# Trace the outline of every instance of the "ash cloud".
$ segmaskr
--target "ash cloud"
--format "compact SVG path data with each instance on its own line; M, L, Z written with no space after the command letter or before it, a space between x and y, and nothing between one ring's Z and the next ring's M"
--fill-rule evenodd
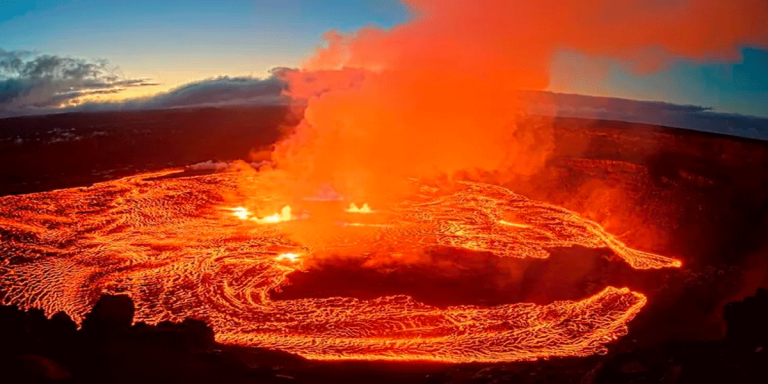
M118 73L118 68L110 66L107 60L90 60L53 55L41 55L25 51L7 51L0 49L0 115L28 114L74 104L83 97L101 94L117 93L129 88L156 85L147 79L126 78Z

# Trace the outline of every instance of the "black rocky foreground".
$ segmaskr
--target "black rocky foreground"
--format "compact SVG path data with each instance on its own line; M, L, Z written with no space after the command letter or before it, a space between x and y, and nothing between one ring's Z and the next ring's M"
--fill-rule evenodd
M633 349L626 344L614 346L609 354L581 359L558 359L538 362L482 365L450 365L358 362L342 363L312 362L283 352L226 346L214 342L214 331L204 322L188 319L178 323L164 322L152 326L141 322L133 324L134 304L128 296L102 296L79 328L63 311L48 318L39 310L22 311L13 306L0 306L0 383L357 383L361 382L438 383L702 383L768 383L768 327L768 291L760 289L756 295L743 301L726 305L724 316L727 324L726 338L716 341L668 341Z

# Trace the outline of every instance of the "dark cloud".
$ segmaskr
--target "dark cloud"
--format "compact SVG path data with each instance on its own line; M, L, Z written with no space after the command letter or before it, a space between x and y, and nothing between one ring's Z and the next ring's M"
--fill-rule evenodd
M287 83L284 78L289 73L298 72L289 68L275 68L270 72L270 76L265 78L224 76L192 82L153 96L149 97L113 102L99 102L85 103L76 107L67 109L73 111L135 110L192 107L246 105L282 105L292 101L284 95Z
M116 67L111 67L107 61L103 60L90 61L85 59L65 57L53 55L40 55L25 51L7 51L0 49L0 114L9 115L33 113L37 110L42 110L75 104L80 98L91 95L120 92L126 88L155 85L146 79L132 79L119 75Z
M82 102L83 97L118 93L130 87L157 85L146 79L133 79L122 76L104 60L90 61L82 59L49 55L39 55L24 51L5 51L0 49L0 118L19 115L53 113L69 111L94 111L167 108L202 106L244 105L255 104L278 104L286 102L283 92L285 88L284 76L293 69L275 68L268 77L263 79L251 77L233 77L225 76L193 82L153 96L113 102Z
M281 80L274 76L263 79L248 77L232 77L225 76L187 84L148 99L143 104L147 107L157 108L170 107L179 107L203 105L257 104L271 104L283 102L282 95L285 85Z

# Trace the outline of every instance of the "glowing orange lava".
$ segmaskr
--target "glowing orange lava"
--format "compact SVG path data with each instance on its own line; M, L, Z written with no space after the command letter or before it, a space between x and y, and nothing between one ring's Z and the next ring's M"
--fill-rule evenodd
M236 207L231 209L232 212L235 217L237 217L242 220L247 220L251 215L250 211L247 208L243 207Z
M267 216L263 218L251 218L255 221L262 223L276 223L280 222L289 221L293 219L290 206L286 206L281 209L280 213L276 213L272 215Z
M504 220L500 220L498 223L502 225L520 228L530 228L530 226L516 223L512 223Z
M436 308L402 295L366 300L344 297L274 300L269 295L285 284L290 274L303 268L303 260L348 247L393 255L439 247L458 248L492 253L499 257L549 257L548 248L578 245L609 248L634 268L659 268L680 266L677 260L632 249L593 223L565 209L530 200L501 187L467 182L457 191L443 193L427 188L396 206L384 223L339 225L333 241L320 247L296 243L286 231L304 221L295 219L287 205L278 214L254 220L247 201L240 204L222 197L236 195L237 177L233 173L177 178L158 178L178 171L169 171L126 178L79 188L0 198L0 282L3 303L44 309L47 314L64 310L79 321L102 292L130 294L137 306L136 320L155 323L165 320L177 321L189 317L205 320L214 327L218 342L278 349L315 359L430 360L450 362L529 360L554 356L585 356L605 351L604 344L626 333L626 325L646 303L645 296L625 288L610 287L583 301L562 301L544 305L522 303L485 307L468 305ZM248 196L254 202L271 196Z
M302 255L295 253L283 253L285 254L281 254L275 259L279 261L284 260L292 262L298 262L301 260L300 257Z
M372 212L368 204L364 203L361 207L356 206L354 203L350 203L350 205L346 210L346 212L355 213L370 213Z

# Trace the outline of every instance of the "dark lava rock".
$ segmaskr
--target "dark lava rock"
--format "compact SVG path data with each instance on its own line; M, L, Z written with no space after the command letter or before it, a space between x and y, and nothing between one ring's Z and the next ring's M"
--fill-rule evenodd
M134 303L129 296L123 295L109 296L111 295L103 295L99 299L90 313L86 315L83 321L82 326L84 332L91 332L100 333L104 332L117 333L124 333L128 331L132 324L135 311Z
M743 302L727 304L725 308L724 317L728 325L726 338L730 341L751 349L768 345L768 292L764 289L759 289L755 296L746 298Z
M17 358L18 364L16 373L19 379L24 382L47 381L58 381L70 378L71 376L68 370L56 362L43 356L31 354L29 355L22 355Z

